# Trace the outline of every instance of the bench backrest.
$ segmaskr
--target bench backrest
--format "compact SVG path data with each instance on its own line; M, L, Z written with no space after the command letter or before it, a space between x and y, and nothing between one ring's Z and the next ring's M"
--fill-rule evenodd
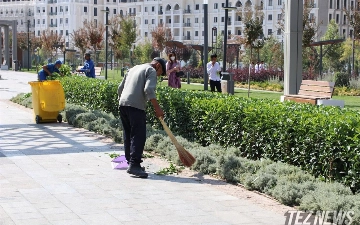
M323 81L303 80L301 84L300 89L298 94L300 95L309 96L319 97L326 98L331 98L334 90L335 83L333 82Z

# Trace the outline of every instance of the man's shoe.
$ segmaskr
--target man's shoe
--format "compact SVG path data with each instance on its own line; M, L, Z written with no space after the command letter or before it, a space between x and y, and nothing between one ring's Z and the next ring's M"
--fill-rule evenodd
M140 178L146 178L148 177L148 173L145 172L143 168L139 165L134 164L130 164L128 169L127 172L128 173Z

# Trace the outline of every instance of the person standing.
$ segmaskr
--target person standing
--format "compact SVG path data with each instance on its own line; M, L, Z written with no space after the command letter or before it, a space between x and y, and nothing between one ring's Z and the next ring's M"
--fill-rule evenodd
M209 76L210 84L211 91L214 92L216 86L217 91L220 92L221 92L221 82L219 74L218 74L221 70L221 68L218 62L217 61L217 56L216 54L212 54L211 56L211 60L208 64L207 62L207 72Z
M84 72L87 77L91 78L95 78L95 71L94 62L91 60L90 55L91 57L90 53L85 53L84 57L85 59L84 65L83 68L82 68L78 70L75 71L80 72Z
M166 64L166 69L168 77L168 86L170 87L177 88L181 88L181 78L176 76L176 72L180 71L180 64L177 60L176 55L174 52L171 52L168 56L168 61Z
M145 145L146 137L146 112L145 112L147 101L151 102L154 108L156 117L158 118L164 116L164 112L159 105L155 93L157 81L157 76L164 75L166 74L166 64L165 60L159 57L155 57L151 63L138 65L130 69L128 73L125 76L118 88L119 104L120 117L122 122L125 153L125 157L129 164L128 173L141 178L147 178L148 175L141 166L143 150Z
M56 60L54 64L51 63L42 67L42 71L41 69L38 74L38 79L39 81L43 81L47 79L47 76L51 76L54 72L61 74L59 70L62 64L61 60Z
M255 73L259 73L259 65L260 63L259 60L255 66Z

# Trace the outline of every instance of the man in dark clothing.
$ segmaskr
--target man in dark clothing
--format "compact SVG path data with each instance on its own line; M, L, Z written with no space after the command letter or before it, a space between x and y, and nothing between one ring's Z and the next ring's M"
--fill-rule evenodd
M120 115L123 127L124 144L125 152L125 157L129 164L128 173L141 178L147 178L148 174L143 170L140 164L146 139L146 112L145 112L147 101L151 102L154 108L156 117L163 117L164 113L157 101L155 92L157 81L157 76L164 75L166 74L166 63L164 59L157 57L150 63L134 66L125 76L118 88L119 106Z

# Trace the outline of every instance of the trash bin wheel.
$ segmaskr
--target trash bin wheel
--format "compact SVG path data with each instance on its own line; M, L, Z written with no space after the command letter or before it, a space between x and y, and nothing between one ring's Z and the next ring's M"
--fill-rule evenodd
M59 115L58 113L57 120L60 124L62 121L62 115L60 114Z
M41 117L38 115L37 114L35 118L36 124L39 124L41 121Z

